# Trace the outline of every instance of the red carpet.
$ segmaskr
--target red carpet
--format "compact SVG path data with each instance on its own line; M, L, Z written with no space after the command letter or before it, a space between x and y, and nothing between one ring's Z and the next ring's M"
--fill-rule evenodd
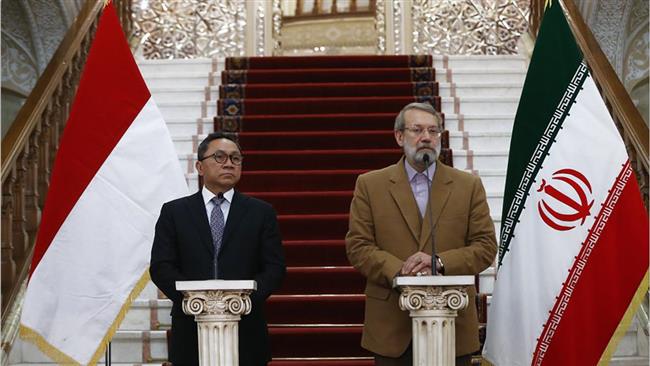
M272 366L325 365L350 366L373 365L371 354L360 347L365 297L363 293L365 280L348 262L345 254L344 237L348 228L348 213L356 179L359 174L395 163L402 156L393 134L394 117L403 106L413 101L429 102L440 110L440 100L430 57L386 56L347 56L333 57L230 58L226 60L227 70L222 73L221 99L217 102L219 116L215 117L215 130L236 131L245 155L243 176L238 189L271 203L278 213L289 272L281 289L269 299L266 309L269 322L273 357ZM444 156L451 161L451 150L445 149ZM448 132L443 139L443 147L448 147Z
M422 102L429 102L440 109L440 97L428 96L419 97L409 96L392 96L388 97L333 97L323 98L319 97L307 98L291 98L290 102L287 98L260 98L238 99L222 99L218 101L218 114L225 116L251 115L288 114L319 114L331 112L344 113L389 113L400 110L406 104L417 101Z
M431 67L432 61L432 57L428 55L422 55L410 56L404 55L378 56L370 56L361 55L357 56L346 56L324 57L300 56L268 57L232 57L226 59L226 69L230 70L245 69L275 69L298 68L306 69L315 68L327 68L331 69L340 68L355 68L378 67L398 68L421 67Z
M435 81L435 71L432 67L412 68L369 68L371 67L357 68L322 69L292 69L288 64L286 69L227 70L223 71L221 83L225 84L295 83L358 82L422 82Z
M438 82L397 82L365 83L361 82L353 83L346 82L336 83L326 83L288 84L253 84L249 85L235 84L220 85L219 90L220 99L266 98L273 98L278 96L302 98L309 97L350 97L373 96L433 96L438 95Z
M352 146L358 149L393 149L397 146L393 132L384 130L367 130L365 131L308 131L286 132L241 132L239 135L240 143L247 145L252 145L264 150L284 150L287 146L291 146L295 150L304 150L347 149ZM448 131L446 131L442 138L444 143L448 144Z
M340 111L337 110L333 111L327 111L322 114L257 115L229 116L219 116L215 117L215 130L230 129L240 129L245 132L264 132L274 131L278 132L299 131L337 131L382 130L387 131L392 130L388 127L393 125L396 113L337 113Z

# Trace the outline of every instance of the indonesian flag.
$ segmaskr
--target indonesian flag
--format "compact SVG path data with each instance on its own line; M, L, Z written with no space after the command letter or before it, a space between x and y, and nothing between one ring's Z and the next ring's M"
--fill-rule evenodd
M95 364L100 358L107 342L111 339L133 300L149 280L148 267L155 222L163 203L187 193L188 189L168 131L132 56L112 4L103 10L55 161L35 248L21 318L21 337L31 341L55 361L62 364Z
M648 217L621 137L600 95L558 3L554 2L546 11L528 71L514 125L505 188L498 275L488 317L487 336L483 356L496 365L594 365L609 361L648 288Z

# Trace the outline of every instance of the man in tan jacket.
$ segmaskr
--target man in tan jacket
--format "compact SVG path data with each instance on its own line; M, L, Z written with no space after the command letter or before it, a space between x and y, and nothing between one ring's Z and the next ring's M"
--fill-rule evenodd
M431 275L431 233L434 232L437 272L446 275L476 275L490 266L496 255L496 239L483 185L478 177L447 166L438 161L443 118L427 103L411 103L402 109L395 121L394 133L397 143L404 149L404 156L396 164L358 176L350 211L349 230L346 236L347 255L352 265L367 278L365 316L362 346L375 354L376 365L412 365L411 334L411 321L407 312L399 309L398 303L399 293L391 287L393 278L399 275ZM456 365L470 365L471 354L479 349L477 310L475 306L476 289L472 286L468 291L470 306L459 313L456 323ZM426 176L426 154L431 164L428 170L430 180ZM430 228L430 204L434 229ZM428 197L428 184L431 184L431 198Z

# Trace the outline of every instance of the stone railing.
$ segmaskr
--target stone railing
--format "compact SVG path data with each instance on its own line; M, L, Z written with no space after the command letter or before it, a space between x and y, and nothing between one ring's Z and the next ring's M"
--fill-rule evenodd
M50 176L54 160L81 74L104 3L103 0L88 0L81 10L43 73L2 141L2 189L1 238L0 253L2 305L2 351L5 356L16 332L6 332L7 328L16 330L17 312L21 292L28 275L38 228L48 189ZM128 22L130 1L115 1L115 7L122 20Z

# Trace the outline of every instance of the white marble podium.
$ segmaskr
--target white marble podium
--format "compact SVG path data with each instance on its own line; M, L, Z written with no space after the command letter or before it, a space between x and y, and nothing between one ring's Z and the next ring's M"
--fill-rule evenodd
M399 305L402 310L408 310L412 319L413 366L455 366L455 319L458 311L466 308L469 302L466 287L474 284L474 276L424 276L420 277L406 276L399 276L394 279L393 286L401 292Z
M238 344L238 323L242 315L249 314L252 308L251 301L249 296L252 291L256 290L256 282L251 280L243 281L208 280L204 281L176 281L176 289L184 294L182 306L184 312L189 315L194 315L197 323L199 356L199 365L204 366L235 366L239 365Z

